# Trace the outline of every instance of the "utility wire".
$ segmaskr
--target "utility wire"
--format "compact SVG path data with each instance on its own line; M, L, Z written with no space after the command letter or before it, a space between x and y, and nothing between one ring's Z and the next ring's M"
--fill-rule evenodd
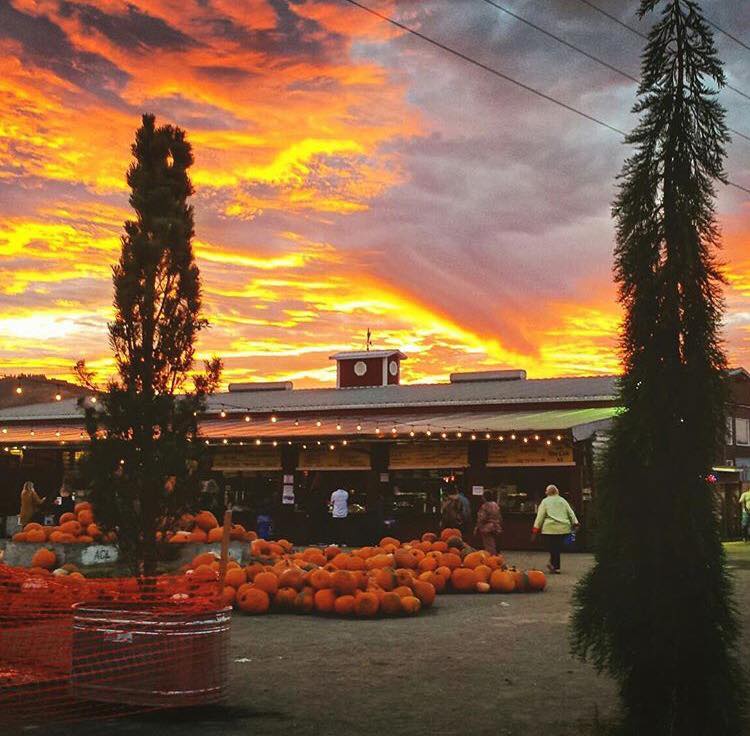
M648 40L648 36L636 28L626 23L618 18L614 15L606 11L590 0L578 0L580 2L606 17L622 27L643 39ZM725 84L726 88L747 99L750 100L750 95L730 84ZM727 35L738 43L748 48L742 41L721 30L707 19L706 22ZM731 131L745 138L749 137L735 131Z
M710 25L716 30L723 34L747 50L750 50L750 46L743 41L720 27L711 21L706 18L706 22Z
M624 137L628 134L624 131L600 119L595 117L513 78L496 69L434 39L356 0L345 0L349 3L411 34L432 45L523 89L582 117ZM727 179L726 184L750 194L750 188L735 183Z
M624 71L602 59L588 52L511 11L499 4L493 0L482 0L487 4L505 13L565 46L577 52L610 70L639 85L640 80L636 77ZM728 128L731 133L750 142L750 136L734 129Z

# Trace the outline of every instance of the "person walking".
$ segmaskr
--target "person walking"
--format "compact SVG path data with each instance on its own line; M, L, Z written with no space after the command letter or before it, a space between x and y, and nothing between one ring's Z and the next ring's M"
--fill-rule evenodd
M741 529L743 542L748 542L748 538L750 537L750 488L748 488L739 496L739 503L741 510Z
M332 523L332 527L334 539L332 541L338 544L344 544L348 543L347 525L349 494L344 488L339 488L331 494L330 500Z
M483 494L484 501L478 510L476 523L474 534L481 537L483 549L493 556L497 554L497 539L502 531L502 517L500 508L498 504L495 500L495 494L489 490L485 490Z
M40 498L36 492L32 481L25 482L20 495L20 501L19 522L22 527L33 520L39 509L46 500L46 497Z
M464 538L468 537L471 530L472 513L471 504L463 489L459 487L458 497L461 504L461 508L463 520L463 524L460 528Z
M451 528L463 530L465 519L463 507L458 490L454 485L449 491L447 496L443 501L441 507L441 529Z
M550 560L547 567L550 572L556 574L560 574L560 557L566 537L579 528L579 522L571 506L559 493L558 488L550 483L545 490L546 497L540 503L532 532L532 543L536 540L537 535L541 533L550 554Z

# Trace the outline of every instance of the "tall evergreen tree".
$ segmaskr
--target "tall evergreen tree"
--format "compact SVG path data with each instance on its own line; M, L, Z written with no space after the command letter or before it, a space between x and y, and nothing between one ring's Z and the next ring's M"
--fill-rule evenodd
M740 733L739 668L733 649L738 632L714 508L714 492L707 478L720 455L725 433L726 363L719 335L722 312L722 278L716 259L719 237L714 211L715 181L725 181L723 165L727 132L715 91L724 84L724 76L709 29L695 0L641 0L640 17L663 6L645 49L636 111L640 123L627 139L636 151L625 163L613 212L617 225L615 274L625 314L622 348L624 371L619 389L624 412L616 419L600 473L598 492L600 525L597 531L595 566L576 588L573 627L574 650L614 676L620 686L626 733L690 736L722 736Z
M191 147L182 129L168 125L156 127L154 115L145 115L131 150L135 159L126 174L136 219L126 221L119 262L113 269L115 319L108 328L119 376L97 395L101 401L87 407L87 429L91 440L84 467L92 488L97 517L109 528L117 528L121 547L139 574L152 575L156 566L156 529L162 519L177 511L197 489L197 417L205 403L205 397L217 387L222 365L217 358L207 363L205 373L194 378L194 390L183 392L193 365L196 336L208 323L201 315L201 281L192 250L193 208L187 201L193 190L187 171L193 162ZM75 368L81 382L95 390L91 374L81 360Z

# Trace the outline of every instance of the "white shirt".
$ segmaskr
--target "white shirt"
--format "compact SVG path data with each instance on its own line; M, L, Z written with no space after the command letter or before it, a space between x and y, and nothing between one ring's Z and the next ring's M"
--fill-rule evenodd
M338 489L332 493L331 497L332 511L332 518L346 518L348 514L348 501L349 495L347 491L343 489Z

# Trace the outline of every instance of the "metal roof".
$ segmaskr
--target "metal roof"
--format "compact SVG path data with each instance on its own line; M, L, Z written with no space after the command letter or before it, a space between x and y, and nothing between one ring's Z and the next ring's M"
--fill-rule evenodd
M616 400L616 376L594 376L588 377L536 379L524 379L505 381L478 381L454 383L395 385L359 388L300 389L285 391L236 391L216 394L208 398L207 414L218 414L223 410L229 413L289 413L314 411L334 413L361 410L397 410L425 408L497 407L507 405L565 403L610 403ZM53 421L80 420L84 415L75 398L58 402L23 406L0 410L0 423L19 421Z
M280 417L274 422L269 418L245 420L237 417L210 417L200 421L200 434L207 439L259 441L315 437L350 439L410 439L413 432L415 437L440 439L444 432L447 439L470 439L474 433L477 439L498 438L500 433L526 433L541 433L572 430L575 439L583 439L597 427L609 421L619 410L618 406L568 409L542 409L526 411L511 411L392 414L340 417ZM36 424L8 424L0 436L0 444L15 446L26 444L79 444L87 441L88 437L79 423L59 424L47 422Z

